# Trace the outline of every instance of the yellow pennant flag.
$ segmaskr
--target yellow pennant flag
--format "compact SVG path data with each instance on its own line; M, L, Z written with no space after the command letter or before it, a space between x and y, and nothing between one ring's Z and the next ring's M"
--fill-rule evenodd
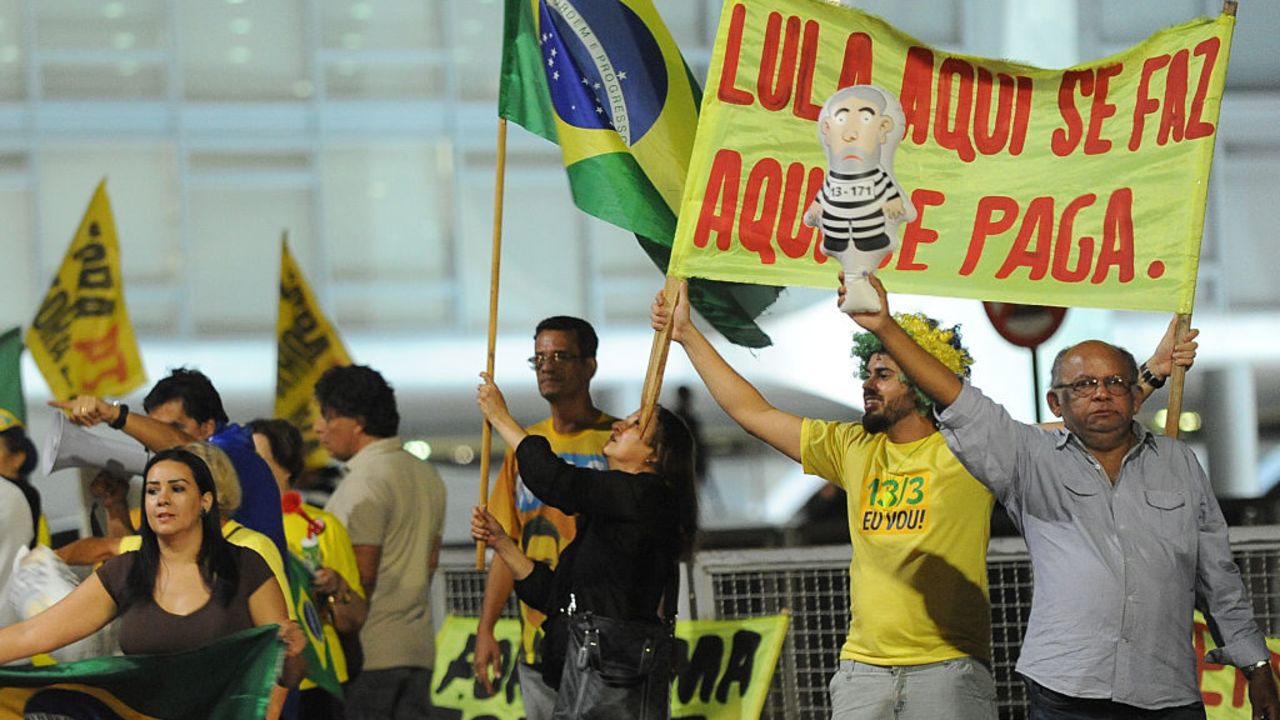
M803 219L825 181L829 161L819 140L820 108L840 87L875 84L900 102L904 115L878 143L898 142L890 172L916 211L899 226L900 246L880 267L890 290L1006 302L1188 313L1192 310L1207 189L1235 17L1225 15L1170 27L1115 55L1065 69L1051 70L932 48L873 16L824 0L728 0L723 6L670 265L672 275L781 285L835 287L840 264L822 253L822 234Z
M116 230L104 179L97 187L80 225L26 336L26 344L56 399L67 400L79 394L119 397L144 384L146 377L125 302Z
M320 467L328 462L328 455L320 444L312 429L316 409L312 401L314 386L319 377L331 367L351 365L351 358L337 333L320 308L308 284L287 247L287 233L282 239L281 273L277 328L278 347L276 393L274 416L288 420L302 431L307 467Z

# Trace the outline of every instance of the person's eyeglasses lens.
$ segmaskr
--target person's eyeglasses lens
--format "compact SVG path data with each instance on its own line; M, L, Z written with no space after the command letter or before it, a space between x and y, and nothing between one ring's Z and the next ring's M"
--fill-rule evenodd
M544 365L549 363L560 364L569 362L578 359L578 356L562 351L555 351L547 353L538 353L533 356L528 358L528 363L531 369L539 369Z
M1084 398L1094 395L1100 383L1110 395L1117 396L1122 395L1130 389L1132 383L1122 376L1115 375L1102 379L1089 377L1081 379L1068 385L1075 397Z

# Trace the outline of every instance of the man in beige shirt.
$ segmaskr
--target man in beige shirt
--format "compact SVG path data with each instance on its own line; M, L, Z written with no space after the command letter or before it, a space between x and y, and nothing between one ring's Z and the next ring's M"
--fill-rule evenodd
M399 418L393 391L380 374L364 365L332 368L319 379L314 390L321 414L313 428L330 455L347 464L348 472L325 507L347 527L369 605L369 614L360 634L364 655L364 671L351 682L346 697L346 718L356 720L376 718L415 719L429 717L434 642L429 587L438 559L445 513L445 488L436 469L405 451L398 434Z

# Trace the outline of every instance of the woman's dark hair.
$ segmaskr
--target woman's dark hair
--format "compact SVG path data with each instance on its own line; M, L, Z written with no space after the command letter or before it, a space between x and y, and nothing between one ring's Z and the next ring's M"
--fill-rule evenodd
M299 477L305 468L304 442L300 431L290 421L278 419L255 419L246 424L246 428L253 434L259 434L266 438L273 458L288 474L291 485Z
M17 425L0 432L0 442L3 442L9 453L24 453L25 457L23 462L17 471L18 477L12 480L25 481L29 475L35 468L38 461L38 455L34 445L22 426Z
M144 478L159 462L174 461L187 466L191 471L200 495L210 493L214 499L211 508L201 516L202 538L197 561L202 576L214 599L227 606L236 593L239 577L238 569L232 547L222 536L216 486L209 468L203 460L189 451L179 448L173 448L156 453L147 463ZM152 599L160 560L158 539L143 513L144 519L140 526L141 547L127 577L125 596L121 610L138 601Z
M696 450L693 437L687 425L679 416L662 406L658 406L658 426L654 439L654 449L658 456L657 471L672 489L674 494L681 553L681 559L687 560L691 558L698 530L698 500L696 484Z

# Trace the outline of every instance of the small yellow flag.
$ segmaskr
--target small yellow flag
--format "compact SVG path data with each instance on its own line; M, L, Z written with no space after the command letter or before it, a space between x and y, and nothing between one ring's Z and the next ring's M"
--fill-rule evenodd
M352 361L339 336L318 305L308 284L288 249L286 232L282 238L281 276L277 329L278 346L276 394L274 416L287 420L301 430L304 439L306 464L311 468L323 466L330 458L311 429L316 409L312 400L314 385L321 375L331 367L350 365Z
M120 396L144 384L146 378L124 297L116 230L104 180L97 187L80 225L26 336L26 344L56 399L67 400L81 394Z

